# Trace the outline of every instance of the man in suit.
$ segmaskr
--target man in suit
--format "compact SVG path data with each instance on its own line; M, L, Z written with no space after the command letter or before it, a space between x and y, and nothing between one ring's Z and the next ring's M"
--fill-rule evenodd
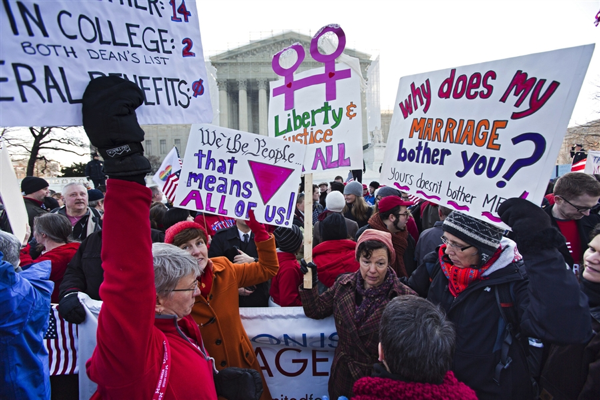
M223 256L227 258L232 262L238 264L249 263L258 261L258 254L254 240L254 236L244 220L236 219L235 226L218 231L213 238L208 252L209 258ZM240 307L267 307L268 305L270 282L267 281L257 285L250 287L238 289L240 295L239 300Z

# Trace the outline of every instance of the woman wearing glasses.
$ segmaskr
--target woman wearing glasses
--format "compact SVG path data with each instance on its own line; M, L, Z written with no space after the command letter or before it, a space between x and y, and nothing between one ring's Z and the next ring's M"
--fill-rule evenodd
M500 206L499 213L503 222L512 227L516 242L502 236L502 229L457 211L451 212L443 222L442 245L434 252L428 254L409 280L409 286L432 302L441 306L455 325L456 333L456 350L452 369L457 379L475 390L479 399L521 399L534 398L533 371L529 369L525 354L530 352L528 338L536 338L545 342L576 343L590 339L591 329L587 305L579 291L575 277L565 266L565 261L556 248L565 239L551 225L549 218L541 208L524 199L508 199Z
M329 289L319 296L318 287L317 266L312 263L307 264L302 261L301 271L306 274L311 268L313 282L312 289L299 290L305 314L310 318L319 319L334 315L339 340L332 363L328 387L330 398L336 399L340 396L351 397L354 382L363 377L370 376L378 357L379 325L382 313L387 303L397 296L415 294L412 290L400 282L390 265L396 256L390 232L367 229L360 237L357 243L355 256L360 265L358 272L342 274Z
M86 363L87 375L99 385L91 399L132 399L136 400L161 399L188 399L217 400L216 381L228 374L215 374L214 360L207 353L197 324L190 316L196 297L201 294L195 279L205 268L186 252L168 244L152 244L149 215L152 194L145 184L145 176L150 170L150 163L143 155L144 132L137 123L135 111L143 102L144 94L134 83L114 76L108 76L91 80L83 95L83 124L90 141L105 158L104 168L108 176L102 239L102 266L105 276L99 292L103 302L99 316L96 337L97 343L92 356Z
M199 278L200 290L191 310L193 318L199 326L209 352L214 359L216 368L220 370L228 367L251 368L257 371L262 378L264 390L261 399L272 400L253 348L241 322L239 311L239 300L238 289L264 283L277 274L279 267L274 237L267 232L264 226L256 221L253 212L250 212L250 220L246 222L254 234L259 261L241 264L233 264L225 257L208 258L207 236L202 226L194 222L184 221L176 224L166 230L165 241L184 250L193 257L204 272Z

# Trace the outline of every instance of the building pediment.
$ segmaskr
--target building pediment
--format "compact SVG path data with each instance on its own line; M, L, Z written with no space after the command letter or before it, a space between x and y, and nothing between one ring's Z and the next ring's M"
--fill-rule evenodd
M290 31L261 40L253 41L248 44L211 57L210 58L211 63L216 66L223 63L229 63L233 62L242 63L270 63L274 55L286 47L288 47L295 43L299 43L304 47L307 61L314 61L310 56L310 45L312 37L296 32ZM358 58L362 61L366 61L370 60L370 55L350 49L346 48L344 53L350 56Z

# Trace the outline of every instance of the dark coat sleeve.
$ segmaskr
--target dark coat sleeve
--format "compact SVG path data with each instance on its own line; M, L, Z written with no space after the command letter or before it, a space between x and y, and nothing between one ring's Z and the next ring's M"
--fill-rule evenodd
M566 266L564 258L557 249L553 248L523 254L525 267L529 281L517 284L514 290L520 316L520 328L527 336L534 337L556 344L568 344L585 343L589 341L593 334L587 297L581 292L576 277Z
M437 261L437 256L436 252L432 252L427 254L424 258L424 262L420 264L414 272L410 276L408 282L408 286L417 292L420 297L427 298L430 284L431 284L431 279L427 267L428 264L432 265L433 268L438 268L435 264Z
M87 237L82 243L72 259L69 263L62 281L60 285L60 290L59 299L61 299L70 292L79 291L86 293L93 299L100 300L99 292L99 288L103 280L104 271L101 264L102 231L98 231Z

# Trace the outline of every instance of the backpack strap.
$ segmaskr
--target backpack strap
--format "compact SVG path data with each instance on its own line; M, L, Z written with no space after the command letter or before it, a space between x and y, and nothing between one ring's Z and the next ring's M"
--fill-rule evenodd
M503 284L494 286L494 292L497 304L502 318L506 325L505 326L504 338L501 347L500 360L495 368L494 381L500 386L500 378L502 370L508 368L512 362L512 358L508 356L509 350L513 342L514 332L514 327L517 321L516 315L516 311L514 307L514 302L511 296L511 291L509 285Z

